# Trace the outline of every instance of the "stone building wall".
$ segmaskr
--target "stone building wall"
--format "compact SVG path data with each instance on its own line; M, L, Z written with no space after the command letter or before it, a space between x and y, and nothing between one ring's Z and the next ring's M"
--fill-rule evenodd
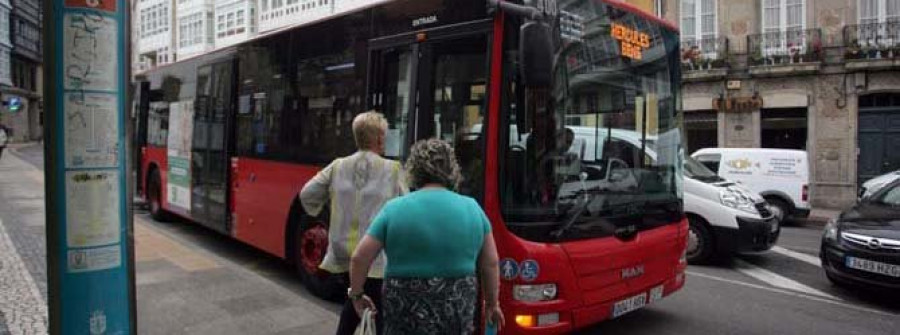
M872 93L895 92L900 94L900 61L889 67L875 70L853 70L846 66L843 57L847 43L843 34L844 27L857 23L857 0L806 0L806 27L822 29L824 60L812 67L781 65L780 73L760 75L752 73L748 65L748 49L747 36L760 33L762 0L719 0L717 8L718 35L729 39L728 67L723 77L688 81L683 84L682 95L685 113L712 110L712 100L719 97L750 97L758 94L763 100L763 108L805 108L807 112L807 149L810 160L811 199L813 206L842 208L855 202L857 189L857 175L859 96ZM761 147L761 110L739 113L718 113L718 144L722 147ZM680 1L672 1L664 12L668 21L679 23ZM740 90L728 90L725 83L729 80L740 80Z

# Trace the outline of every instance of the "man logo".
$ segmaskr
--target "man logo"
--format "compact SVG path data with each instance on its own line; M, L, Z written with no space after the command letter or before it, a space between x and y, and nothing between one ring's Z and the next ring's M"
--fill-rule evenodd
M622 269L621 274L622 279L628 279L638 277L644 274L645 270L643 265L638 265L638 266Z
M880 249L881 247L881 243L878 239L874 239L874 238L870 240L869 240L867 244L867 247L874 250L876 249Z

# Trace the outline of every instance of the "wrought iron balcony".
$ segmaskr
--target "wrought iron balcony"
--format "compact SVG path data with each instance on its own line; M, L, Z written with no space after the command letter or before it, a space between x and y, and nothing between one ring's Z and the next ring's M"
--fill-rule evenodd
M872 23L846 26L843 31L846 47L845 58L849 60L866 60L889 59L896 59L900 58L900 22L888 22L884 23Z
M821 29L794 30L789 30L750 35L747 38L749 57L748 61L750 66L764 66L797 64L819 62L823 57L822 45L823 45Z
M719 37L711 37L699 39L684 39L681 43L681 55L682 69L686 71L723 69L728 67L727 59L729 52L729 41L725 36Z

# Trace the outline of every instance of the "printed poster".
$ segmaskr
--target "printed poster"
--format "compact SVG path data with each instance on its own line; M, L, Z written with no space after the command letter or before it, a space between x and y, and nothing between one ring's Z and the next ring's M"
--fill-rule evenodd
M191 154L193 135L194 110L192 102L178 102L170 104L170 125L168 141L168 169L167 192L167 201L169 205L189 212L191 207Z
M66 146L65 155L65 168L84 168L113 167L118 164L119 142L119 125L117 112L118 102L117 96L113 94L95 93L86 94L78 93L66 93L64 100L64 125Z
M87 12L67 12L64 16L63 28L65 37L63 46L64 60L63 69L64 89L71 90L115 91L118 87L118 75L117 71L119 67L116 47L116 43L111 43L107 41L116 41L118 36L117 30L117 21L113 18Z
M112 246L84 249L75 249L69 250L67 254L68 266L68 272L75 273L104 270L119 267L122 263L122 258L121 245L117 244Z
M66 231L68 248L82 248L102 246L120 243L120 230L121 214L119 188L119 173L115 170L100 170L96 171L66 171Z

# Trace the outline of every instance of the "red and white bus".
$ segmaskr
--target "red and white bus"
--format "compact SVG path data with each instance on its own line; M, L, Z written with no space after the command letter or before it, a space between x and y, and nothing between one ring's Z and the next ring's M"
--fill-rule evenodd
M478 199L491 220L501 257L501 303L509 321L504 334L564 333L627 313L675 292L683 286L688 228L682 208L682 134L678 105L680 74L678 33L669 23L617 1L585 0L541 0L498 4L483 0L381 0L323 19L265 33L252 40L136 75L137 143L140 149L139 186L155 218L183 217L295 264L301 279L315 294L326 297L340 296L342 283L317 269L327 245L327 218L307 216L297 201L300 189L325 163L355 151L350 125L354 115L373 108L385 114L390 123L385 155L403 161L412 142L434 136L454 143L465 178L459 191Z

